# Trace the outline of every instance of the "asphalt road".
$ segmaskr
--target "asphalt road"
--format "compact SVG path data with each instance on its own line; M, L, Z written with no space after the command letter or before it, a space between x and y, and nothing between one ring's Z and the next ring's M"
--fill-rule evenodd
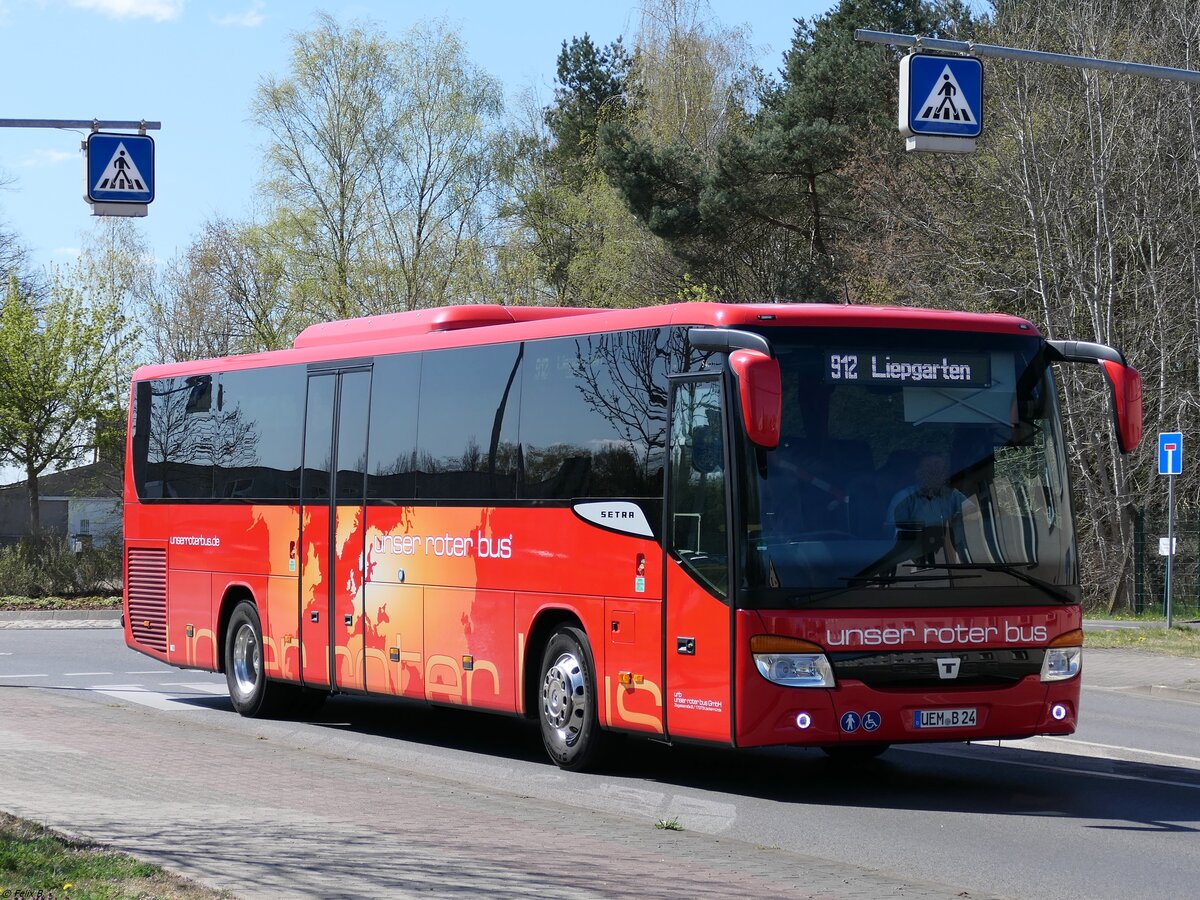
M1073 737L1006 744L897 747L872 764L838 767L816 750L730 752L628 740L605 775L563 774L545 760L535 729L516 720L347 697L334 698L314 724L244 720L231 711L220 675L171 669L125 648L117 630L0 630L0 752L8 762L0 774L0 808L93 835L245 896L377 896L402 894L544 896L905 896L1067 898L1195 896L1200 871L1200 704L1085 682L1081 730ZM654 830L654 822L678 817L683 833Z

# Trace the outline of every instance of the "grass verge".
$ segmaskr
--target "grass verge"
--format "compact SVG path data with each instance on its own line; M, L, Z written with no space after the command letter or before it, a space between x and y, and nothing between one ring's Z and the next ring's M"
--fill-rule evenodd
M1090 631L1086 632L1084 638L1084 648L1127 649L1153 653L1200 658L1200 628L1176 627L1169 629L1165 627L1145 627Z
M230 895L213 891L134 858L90 843L69 839L34 823L0 812L0 896L3 900L81 898L92 900L216 900Z

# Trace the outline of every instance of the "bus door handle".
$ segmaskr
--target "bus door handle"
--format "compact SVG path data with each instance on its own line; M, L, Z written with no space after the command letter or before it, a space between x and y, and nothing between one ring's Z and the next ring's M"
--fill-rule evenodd
M315 610L310 612L310 621L314 623L319 622L320 612Z
M351 628L353 625L353 614L346 614L344 618L344 623L347 628Z
M683 655L695 655L696 650L695 646L696 642L694 637L677 637L677 653Z

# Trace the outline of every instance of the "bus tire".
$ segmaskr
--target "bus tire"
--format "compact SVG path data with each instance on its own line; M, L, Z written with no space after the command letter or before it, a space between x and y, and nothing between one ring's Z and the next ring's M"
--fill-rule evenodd
M543 653L538 701L538 716L544 745L549 755L560 768L581 772L595 765L600 757L604 734L599 727L595 669L586 636L579 628L564 626L555 631L550 638Z
M289 685L269 684L263 668L263 639L260 619L254 604L244 599L235 607L229 619L225 643L225 670L230 698L235 711L245 717L262 717L276 714Z

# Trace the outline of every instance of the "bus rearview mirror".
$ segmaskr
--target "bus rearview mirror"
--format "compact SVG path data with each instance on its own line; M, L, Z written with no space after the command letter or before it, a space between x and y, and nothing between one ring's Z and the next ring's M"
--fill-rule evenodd
M1124 454L1135 450L1141 438L1143 429L1143 414L1142 381L1139 371L1131 366L1109 360L1100 361L1111 389L1116 433L1120 449Z
M737 379L741 411L746 434L755 445L771 450L779 445L782 411L782 394L781 373L778 360L758 350L740 349L730 355L730 366Z
M1115 428L1119 449L1124 453L1132 452L1137 447L1142 435L1142 383L1140 373L1133 367L1128 365L1120 351L1106 345L1091 342L1075 341L1047 340L1046 344L1053 353L1051 361L1082 362L1092 362L1100 364L1110 387Z

